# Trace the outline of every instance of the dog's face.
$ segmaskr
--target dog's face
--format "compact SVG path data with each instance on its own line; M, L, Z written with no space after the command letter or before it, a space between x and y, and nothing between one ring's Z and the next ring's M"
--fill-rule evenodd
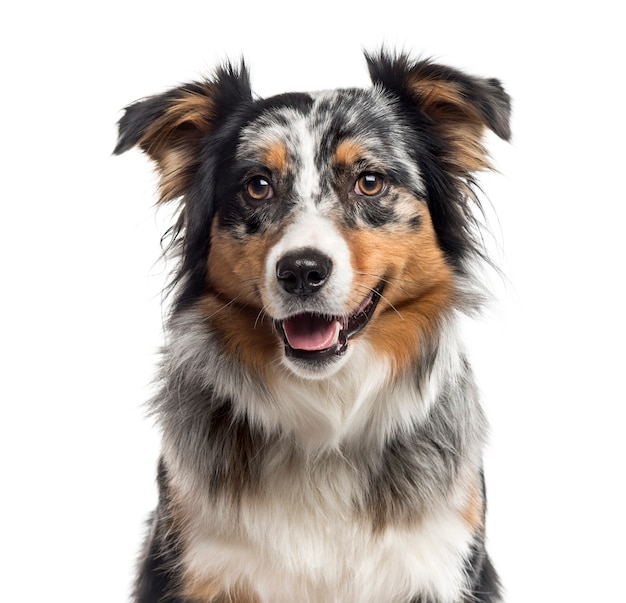
M476 79L426 63L409 64L404 57L368 59L375 86L368 90L349 89L309 94L287 94L263 100L252 99L245 71L220 70L215 80L187 86L131 106L122 120L118 153L138 143L157 163L161 173L162 199L183 198L179 228L182 235L181 291L177 306L199 308L230 353L259 372L279 360L300 377L315 378L331 375L346 362L354 348L365 345L387 359L394 370L401 371L414 360L454 304L457 279L462 278L475 247L465 195L471 172L488 166L480 139L486 126L508 138L508 99L496 82Z
M275 327L272 339L278 342L284 362L300 375L323 376L339 367L360 340L384 351L387 340L397 340L403 322L397 318L419 300L425 320L430 320L433 306L423 306L423 296L437 295L444 306L449 302L451 273L436 240L425 199L424 183L405 143L408 126L395 109L393 101L381 89L366 91L340 91L307 96L298 106L285 105L270 108L241 129L234 159L219 175L229 189L213 219L211 245L208 257L208 281L221 300L245 307L249 316L248 338L268 336L258 324L265 319Z

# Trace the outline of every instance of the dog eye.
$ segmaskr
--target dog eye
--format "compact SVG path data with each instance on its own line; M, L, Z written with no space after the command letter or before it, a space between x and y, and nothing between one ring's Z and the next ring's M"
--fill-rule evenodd
M371 197L378 195L384 191L386 183L383 177L378 174L368 172L360 175L355 184L354 190L355 194Z
M256 176L247 181L245 188L245 195L251 200L256 202L268 200L274 198L274 190L272 185L268 179L262 176Z

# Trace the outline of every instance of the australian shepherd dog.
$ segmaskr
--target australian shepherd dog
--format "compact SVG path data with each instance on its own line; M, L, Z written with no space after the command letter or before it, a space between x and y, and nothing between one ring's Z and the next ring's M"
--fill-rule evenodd
M499 581L485 550L485 497L481 457L487 427L459 330L461 317L481 305L476 267L487 260L477 220L475 172L491 167L483 138L487 129L508 140L510 100L498 80L475 77L432 62L384 51L366 56L372 87L254 97L245 64L223 64L212 76L129 105L120 120L116 154L137 146L154 161L160 177L160 202L179 201L178 216L170 230L170 250L177 256L157 393L150 406L163 434L158 474L159 502L151 520L133 594L135 603L493 603L501 600Z

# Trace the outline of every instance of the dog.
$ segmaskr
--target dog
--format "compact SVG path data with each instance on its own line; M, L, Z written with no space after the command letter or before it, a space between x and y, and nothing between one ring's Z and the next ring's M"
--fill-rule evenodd
M482 462L486 423L459 330L461 316L479 310L483 296L476 270L487 260L475 207L480 204L475 174L491 167L484 137L487 130L508 141L511 100L498 80L472 76L452 68L385 49L365 55L373 86L307 93L293 92L265 98L253 96L246 62L224 63L210 77L130 104L120 118L116 155L137 146L157 165L160 202L178 201L180 210L169 232L169 251L179 259L170 284L171 301L156 395L150 405L163 434L158 472L159 502L151 518L133 595L135 603L494 603L502 600L501 586L485 548L485 495Z

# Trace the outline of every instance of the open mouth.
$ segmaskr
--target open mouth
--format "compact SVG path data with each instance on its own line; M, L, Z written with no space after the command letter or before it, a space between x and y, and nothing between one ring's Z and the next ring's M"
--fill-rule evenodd
M383 286L382 281L361 303L352 314L345 316L330 316L312 313L302 313L283 320L276 320L275 324L285 343L285 354L290 357L313 361L324 360L333 356L342 356L346 352L348 345L348 340L358 333L365 327L372 317L382 294Z

